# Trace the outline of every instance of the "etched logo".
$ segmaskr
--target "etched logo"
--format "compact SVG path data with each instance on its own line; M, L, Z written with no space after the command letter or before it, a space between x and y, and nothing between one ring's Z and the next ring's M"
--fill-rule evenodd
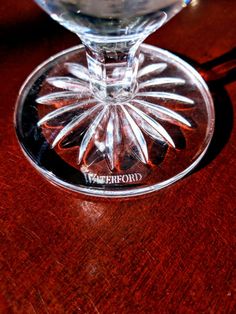
M105 176L91 173L84 173L85 179L87 183L92 184L116 184L133 183L138 182L142 180L142 175L139 173L126 174Z

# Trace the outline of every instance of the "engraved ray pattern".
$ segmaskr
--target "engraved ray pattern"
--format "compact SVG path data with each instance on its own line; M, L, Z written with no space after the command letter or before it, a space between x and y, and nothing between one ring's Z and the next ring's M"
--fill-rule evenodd
M140 70L139 71L137 76L139 77L137 78L141 78L143 76L150 74L151 72L155 72L155 74L159 74L164 71L167 67L167 64L165 63L159 63L157 64L152 64L147 66Z
M36 101L37 103L47 105L55 105L60 104L63 100L78 99L78 97L85 97L90 95L90 93L89 91L71 92L65 91L67 92L59 92L51 93L41 97L37 98Z
M88 86L85 85L81 83L82 82L78 79L67 77L51 77L47 79L47 81L50 85L63 89L76 92L81 92L81 90L88 90Z
M177 85L181 85L185 84L185 80L177 78L165 77L167 78L159 78L146 81L139 84L139 89L146 87L152 86L165 85L172 84Z
M79 64L73 63L66 63L65 66L69 72L70 73L79 79L83 80L81 81L89 82L89 77L88 70L83 66Z
M169 107L172 103L182 103L186 108L191 108L194 104L193 100L177 93L155 90L155 88L169 86L185 85L185 81L177 77L160 77L153 79L146 79L151 74L159 75L167 68L167 64L161 61L160 63L149 65L139 70L138 75L139 84L135 95L131 100L113 105L99 100L91 94L89 87L89 76L88 71L85 67L75 63L65 63L65 67L71 76L55 76L47 79L47 84L63 90L54 92L40 97L35 101L40 104L56 107L39 120L38 125L40 127L49 122L57 123L57 119L61 117L65 119L64 124L56 135L52 143L52 148L56 147L63 140L72 135L77 136L76 130L83 126L81 136L82 140L78 152L77 164L85 160L89 152L91 145L96 145L98 149L106 159L111 170L117 167L119 158L121 143L136 158L145 164L149 162L149 157L148 146L144 134L155 140L166 144L173 149L176 147L174 139L160 122L164 120L177 125L190 128L192 127L191 122L174 110L165 107L162 101L168 101ZM68 113L74 113L67 118L62 116ZM126 132L122 132L121 126L122 124ZM155 97L155 103L149 100ZM101 138L98 137L103 133L105 135ZM148 86L152 90L145 90ZM84 128L87 124L86 131L84 133ZM159 104L155 104L158 99Z
M45 123L50 120L54 119L60 116L65 113L69 112L82 107L96 102L96 100L92 99L85 101L77 102L73 104L59 108L51 112L46 115L41 119L38 122L38 126L39 126Z
M160 92L140 92L142 93L137 93L137 96L142 96L158 98L163 99L169 99L171 100L183 102L189 104L194 104L194 101L189 98L176 94L172 93Z
M147 163L148 159L148 154L147 145L144 137L139 127L133 119L125 108L124 105L120 105L130 126L130 130L129 135L132 135L134 142L135 140L137 141L136 144L137 154L143 163Z
M110 116L107 124L106 135L106 144L107 156L110 168L113 170L118 161L118 154L114 153L119 146L121 142L120 129L119 117L118 116L116 107L114 107L114 110L110 110Z
M90 125L89 129L87 131L84 136L81 144L79 153L78 162L80 164L85 152L87 147L95 132L106 111L108 111L107 110L106 106L98 115Z
M62 139L66 136L70 134L73 130L79 126L83 121L89 117L101 107L102 106L98 105L84 112L84 113L78 116L76 116L60 131L56 137L53 142L52 147L55 147L60 141Z
M139 104L145 108L149 108L159 113L159 118L162 119L163 119L163 115L166 116L170 117L173 120L175 120L189 127L191 127L191 125L187 119L186 119L182 116L174 111L156 104L155 105L150 103L149 102L137 99L137 100L132 101L135 103L135 102ZM165 120L165 117L164 118Z
M159 123L139 109L130 104L126 105L128 106L134 111L147 123L161 135L161 137L162 137L169 142L172 147L175 147L175 145L171 137L170 136L163 127Z

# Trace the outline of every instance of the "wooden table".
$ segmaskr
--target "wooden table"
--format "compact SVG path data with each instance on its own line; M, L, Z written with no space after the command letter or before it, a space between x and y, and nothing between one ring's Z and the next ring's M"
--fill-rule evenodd
M54 22L31 1L8 0L0 5L0 24L2 32L0 56L1 67L0 138L1 151L0 160L0 313L155 313L159 314L172 313L236 313L235 224L235 176L236 136L233 130L233 105L236 106L235 60L236 16L236 4L234 0L196 0L159 31L148 38L145 42L165 48L180 55L194 65L207 80L214 98L216 111L216 130L212 144L205 158L193 173L173 186L145 197L127 200L96 199L66 192L49 184L37 173L23 156L14 134L13 119L14 103L19 89L26 76L41 62L55 53L78 43L76 36L65 30Z

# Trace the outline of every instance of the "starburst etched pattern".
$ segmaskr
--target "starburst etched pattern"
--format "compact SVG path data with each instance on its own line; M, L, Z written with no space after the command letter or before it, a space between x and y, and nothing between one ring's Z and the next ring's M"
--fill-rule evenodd
M88 70L84 66L72 62L64 64L68 76L55 76L47 78L47 83L52 87L57 88L55 92L47 94L37 98L37 103L48 107L47 113L37 122L39 127L51 126L56 130L50 143L52 148L61 147L69 150L72 146L77 148L77 164L89 164L94 150L98 151L101 157L107 160L107 164L111 170L119 167L120 158L125 155L121 151L130 152L133 158L144 164L148 164L150 160L149 152L150 148L149 140L160 143L172 149L176 148L175 138L166 127L166 123L176 125L180 128L192 128L192 122L182 114L178 113L178 104L181 108L188 109L194 107L194 101L174 91L180 86L185 84L185 80L177 77L162 76L167 69L167 64L163 62L145 66L139 70L137 88L135 94L129 101L112 103L103 101L93 96L90 90ZM155 74L155 78L150 79L151 73Z

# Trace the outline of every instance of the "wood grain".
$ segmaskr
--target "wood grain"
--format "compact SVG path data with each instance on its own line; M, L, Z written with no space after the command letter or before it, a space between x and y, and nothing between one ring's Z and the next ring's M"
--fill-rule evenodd
M0 212L0 313L140 313L181 313L185 314L206 313L236 313L235 220L236 135L233 131L233 109L236 104L235 66L236 6L234 0L196 1L156 33L150 36L146 42L175 52L194 65L207 80L215 100L216 114L216 130L212 144L207 155L195 172L169 188L147 196L126 200L95 199L66 192L49 184L26 161L19 147L14 133L13 120L14 103L23 80L38 64L56 52L79 43L76 37L55 23L32 2L25 0L17 1L9 0L0 6L2 37L0 53L1 71L0 132L0 189L1 193Z

